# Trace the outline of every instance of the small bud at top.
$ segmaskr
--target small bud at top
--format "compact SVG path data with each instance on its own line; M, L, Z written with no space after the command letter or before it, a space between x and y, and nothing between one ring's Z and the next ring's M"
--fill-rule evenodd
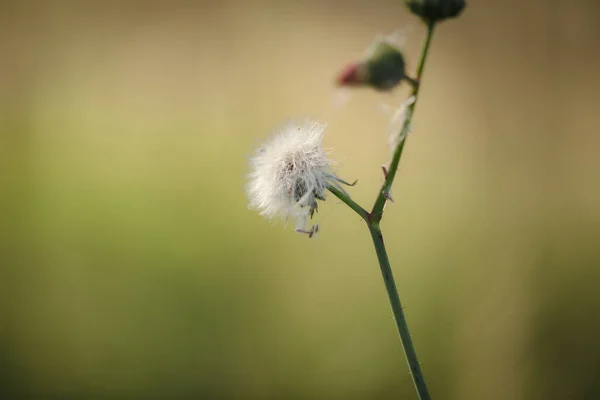
M421 17L425 22L429 24L444 20L445 19L458 17L466 5L465 0L408 0L406 3L411 12Z
M386 39L382 39L376 41L369 49L365 58L362 61L348 65L338 77L337 81L339 85L363 86L370 86L378 90L388 90L393 88L399 84L403 79L413 81L405 76L405 62L402 53Z

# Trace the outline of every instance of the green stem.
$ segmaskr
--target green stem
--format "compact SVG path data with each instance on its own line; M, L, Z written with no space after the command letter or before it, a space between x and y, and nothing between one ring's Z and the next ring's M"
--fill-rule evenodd
M369 213L357 203L352 200L348 194L333 185L329 185L328 190L337 197L343 202L347 205L366 221L368 221L369 217Z
M402 345L415 387L420 400L431 400L413 343L395 282L380 227L384 207L390 190L397 171L418 97L423 71L434 29L434 23L429 23L428 29L417 70L416 78L417 82L413 89L412 94L414 101L407 108L407 115L400 132L400 136L402 139L395 150L383 184L371 212L368 212L355 202L344 192L335 187L328 188L331 192L346 204L365 220L370 231L380 266L382 275Z
M380 227L379 222L372 220L372 215L351 199L345 192L334 186L328 186L329 191L340 199L365 220L371 235L379 262L382 275L402 345L414 384L420 400L430 400L430 398L424 378L412 340L401 302L398 293Z
M421 80L425 63L430 45L434 29L434 22L428 25L427 35L424 43L417 70L416 78L417 82L413 89L411 97L414 96L414 101L408 107L406 113L406 117L400 132L400 136L402 139L395 150L384 182L372 209L371 214L375 221L380 221L382 217L384 207L387 199L386 196L390 192L399 164L410 127L413 114L418 98L419 92L421 85Z
M424 400L430 400L430 396L426 384L415 349L412 340L401 302L398 293L381 231L378 222L368 224L377 255L383 279L386 289L402 345L410 371L419 399Z

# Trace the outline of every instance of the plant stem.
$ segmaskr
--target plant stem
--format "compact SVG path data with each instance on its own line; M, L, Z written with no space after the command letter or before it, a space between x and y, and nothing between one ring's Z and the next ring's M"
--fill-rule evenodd
M435 23L429 23L427 31L427 35L422 50L417 70L416 80L417 82L413 89L411 97L414 96L414 101L407 107L406 116L400 132L400 138L402 138L394 152L391 162L387 171L387 175L373 207L371 214L375 221L380 221L382 217L384 207L387 199L386 197L390 190L397 171L402 153L405 145L413 114L418 98L419 90L421 86L421 80L425 63L433 34Z
M419 399L424 400L430 400L430 396L426 384L412 340L401 302L400 300L382 235L378 222L373 222L368 225L377 255L382 275L402 345L410 371Z
M344 192L335 187L329 186L329 190L365 220L371 235L378 259L382 275L402 345L418 396L420 400L431 400L413 343L395 282L380 227L384 207L390 190L397 171L418 97L424 67L431 41L435 23L429 23L426 36L417 70L416 78L417 82L413 89L412 94L414 101L408 106L406 117L399 135L402 139L395 150L382 187L370 213L355 202Z
M413 344L408 326L401 302L398 293L395 281L385 246L379 223L379 221L372 221L372 215L354 201L344 192L333 186L328 186L329 191L340 199L365 220L372 238L376 252L382 275L402 345L415 387L420 400L430 400L430 397L415 349Z
M343 202L347 205L366 221L368 221L370 217L368 212L357 203L352 200L348 194L333 185L329 185L328 190L337 197Z

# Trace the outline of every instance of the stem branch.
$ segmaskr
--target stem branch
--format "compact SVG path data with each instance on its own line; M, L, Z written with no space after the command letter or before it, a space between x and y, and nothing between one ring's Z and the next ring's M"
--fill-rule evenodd
M370 216L368 212L362 207L357 203L351 199L349 195L342 190L335 186L329 184L328 190L337 197L343 202L347 205L366 221L368 221Z
M417 70L416 80L417 82L413 89L411 97L414 96L414 101L407 107L406 116L400 132L400 141L394 152L391 162L389 166L387 175L373 207L371 214L374 220L379 221L381 220L388 193L390 192L399 164L407 137L415 107L418 99L419 92L421 85L421 80L425 63L430 45L434 29L434 23L429 23L427 31L427 35L424 43Z

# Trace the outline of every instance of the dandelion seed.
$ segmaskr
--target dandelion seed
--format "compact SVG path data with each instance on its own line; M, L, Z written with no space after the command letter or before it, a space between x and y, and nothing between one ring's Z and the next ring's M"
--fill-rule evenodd
M341 87L336 90L332 99L332 103L335 110L339 110L343 108L350 101L352 97L352 92L347 88Z
M406 136L411 130L411 126L404 132L402 132L402 128L406 120L409 116L409 108L416 100L415 96L411 96L411 97L402 103L393 113L390 119L388 127L389 132L388 141L391 151L394 151L399 144L404 140Z
M399 49L403 48L408 38L411 34L414 28L415 27L411 24L405 26L394 31L387 35L378 36L375 40L386 40L397 48Z
M315 121L306 121L302 123L287 123L267 142L258 148L250 160L250 171L246 188L250 208L258 210L260 214L268 218L281 217L295 220L297 232L306 233L311 237L319 230L317 225L306 230L307 219L318 212L318 200L325 201L328 185L339 187L339 180L332 171L332 163L322 145L322 141L326 125Z

